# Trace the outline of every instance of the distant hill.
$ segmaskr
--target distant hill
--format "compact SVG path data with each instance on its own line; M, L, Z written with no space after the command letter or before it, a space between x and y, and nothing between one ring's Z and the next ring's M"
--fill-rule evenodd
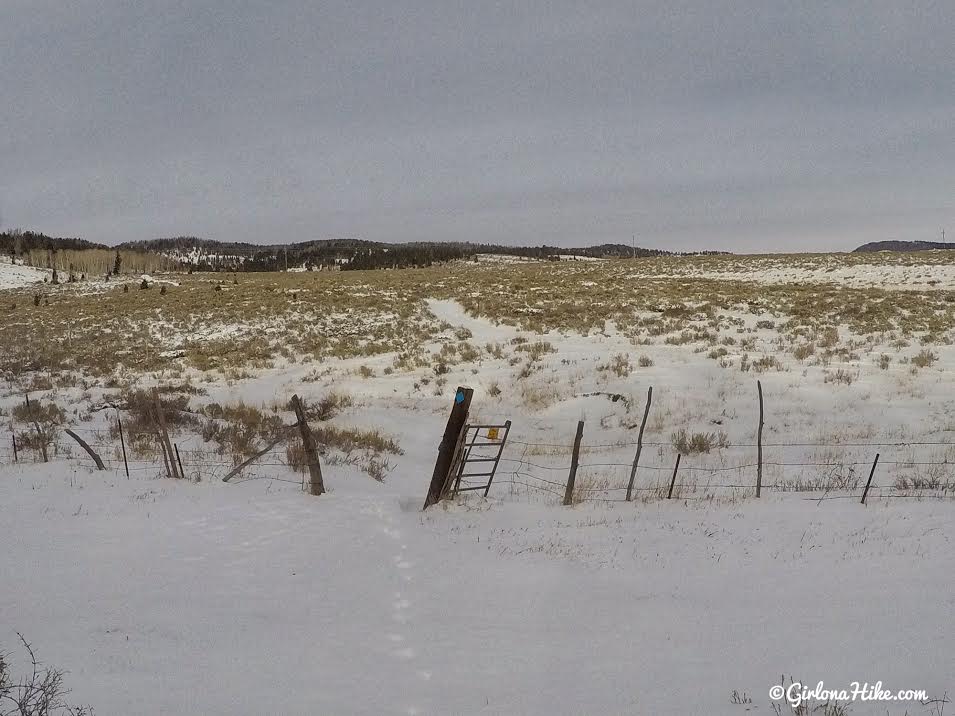
M222 242L194 237L177 237L122 244L120 248L161 253L177 259L199 271L270 271L291 268L313 268L336 267L346 270L385 268L421 267L454 260L468 260L479 254L498 254L543 259L559 255L573 255L598 258L663 255L667 252L615 244L578 248L547 246L508 246L462 242L421 242L393 243L375 242L357 239L328 239L294 243L265 245L231 242Z
M19 254L37 250L53 251L66 250L108 249L109 247L82 239L76 238L55 238L36 232L15 230L13 231L0 232L0 253L8 255L15 251Z
M914 241L880 241L878 242L870 242L856 248L853 252L878 252L882 251L903 252L935 250L948 250L955 249L955 243L944 242Z
M611 244L574 248L551 246L510 246L464 242L421 242L389 243L352 239L328 239L291 243L256 244L240 242L226 242L189 236L127 242L112 247L75 238L56 238L33 232L12 231L0 233L0 253L22 256L38 250L47 251L98 249L113 252L118 250L161 256L165 260L171 259L196 271L271 271L289 269L318 269L335 267L343 270L420 267L456 260L471 260L478 254L498 254L545 260L562 255L569 255L593 258L642 257L666 255L670 252L618 244Z

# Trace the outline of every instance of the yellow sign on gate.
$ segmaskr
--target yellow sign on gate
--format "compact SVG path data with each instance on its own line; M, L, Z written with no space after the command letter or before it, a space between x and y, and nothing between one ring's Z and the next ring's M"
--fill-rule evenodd
M489 440L499 440L499 430L496 426L491 428L488 428L488 432L487 436Z

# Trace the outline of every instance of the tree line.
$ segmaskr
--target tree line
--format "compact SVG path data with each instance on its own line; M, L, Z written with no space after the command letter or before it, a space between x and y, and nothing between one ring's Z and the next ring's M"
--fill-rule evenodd
M15 260L38 267L77 270L91 275L118 273L120 265L127 271L180 270L218 272L250 272L295 270L360 270L426 267L451 261L474 260L478 254L496 254L542 260L553 260L566 255L593 258L666 256L670 252L618 244L571 248L551 246L512 246L466 242L411 242L394 244L356 239L335 239L290 243L255 244L240 242L223 242L191 236L184 236L123 243L112 247L77 238L55 238L36 232L15 230L0 233L0 250Z

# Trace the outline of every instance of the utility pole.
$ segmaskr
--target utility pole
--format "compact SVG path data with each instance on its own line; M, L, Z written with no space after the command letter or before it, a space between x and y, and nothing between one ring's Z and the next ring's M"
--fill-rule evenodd
M285 272L288 272L288 262L287 249L287 245L284 249L285 261Z
M635 235L632 235L632 258L636 258L635 249Z

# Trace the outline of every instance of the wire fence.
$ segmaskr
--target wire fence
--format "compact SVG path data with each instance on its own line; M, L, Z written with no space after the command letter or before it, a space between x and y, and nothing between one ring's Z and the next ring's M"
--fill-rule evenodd
M678 467L676 461L679 451L673 441L649 440L581 443L574 485L568 490L574 448L572 441L562 442L516 439L509 441L510 452L501 459L500 479L495 482L527 497L556 498L576 502L623 502L632 499L716 500L754 496L759 482L761 492L803 493L805 499L822 500L871 499L913 498L955 499L955 443L938 440L911 440L827 442L803 440L723 444L695 453L683 452ZM643 458L634 465L637 445L643 445ZM942 455L925 454L934 450Z
M758 475L762 473L761 492L798 493L810 500L861 500L864 490L870 499L955 499L955 442L937 440L835 441L743 442L716 446L696 453L682 452L678 470L674 464L679 451L672 441L598 440L580 443L576 477L570 496L572 502L624 502L629 497L645 501L654 499L705 500L735 499L755 495ZM537 440L509 438L492 486L491 497L549 501L567 498L574 441ZM125 454L114 424L99 428L73 428L101 458L109 471L159 477L165 474L165 464L156 447L154 431L125 431ZM291 459L284 446L262 453L247 470L237 475L230 484L237 485L262 479L305 486L304 467ZM177 445L175 459L181 462L185 476L192 479L222 479L247 456L231 455L208 448L182 448ZM75 444L62 436L52 443L48 461L92 466L92 460ZM12 433L5 447L0 443L0 464L42 462L39 451L21 443L18 447ZM639 442L643 448L641 459L634 468L634 454ZM152 445L152 454L143 455L142 445ZM336 463L347 463L350 458L337 456ZM462 486L478 485L464 477Z

